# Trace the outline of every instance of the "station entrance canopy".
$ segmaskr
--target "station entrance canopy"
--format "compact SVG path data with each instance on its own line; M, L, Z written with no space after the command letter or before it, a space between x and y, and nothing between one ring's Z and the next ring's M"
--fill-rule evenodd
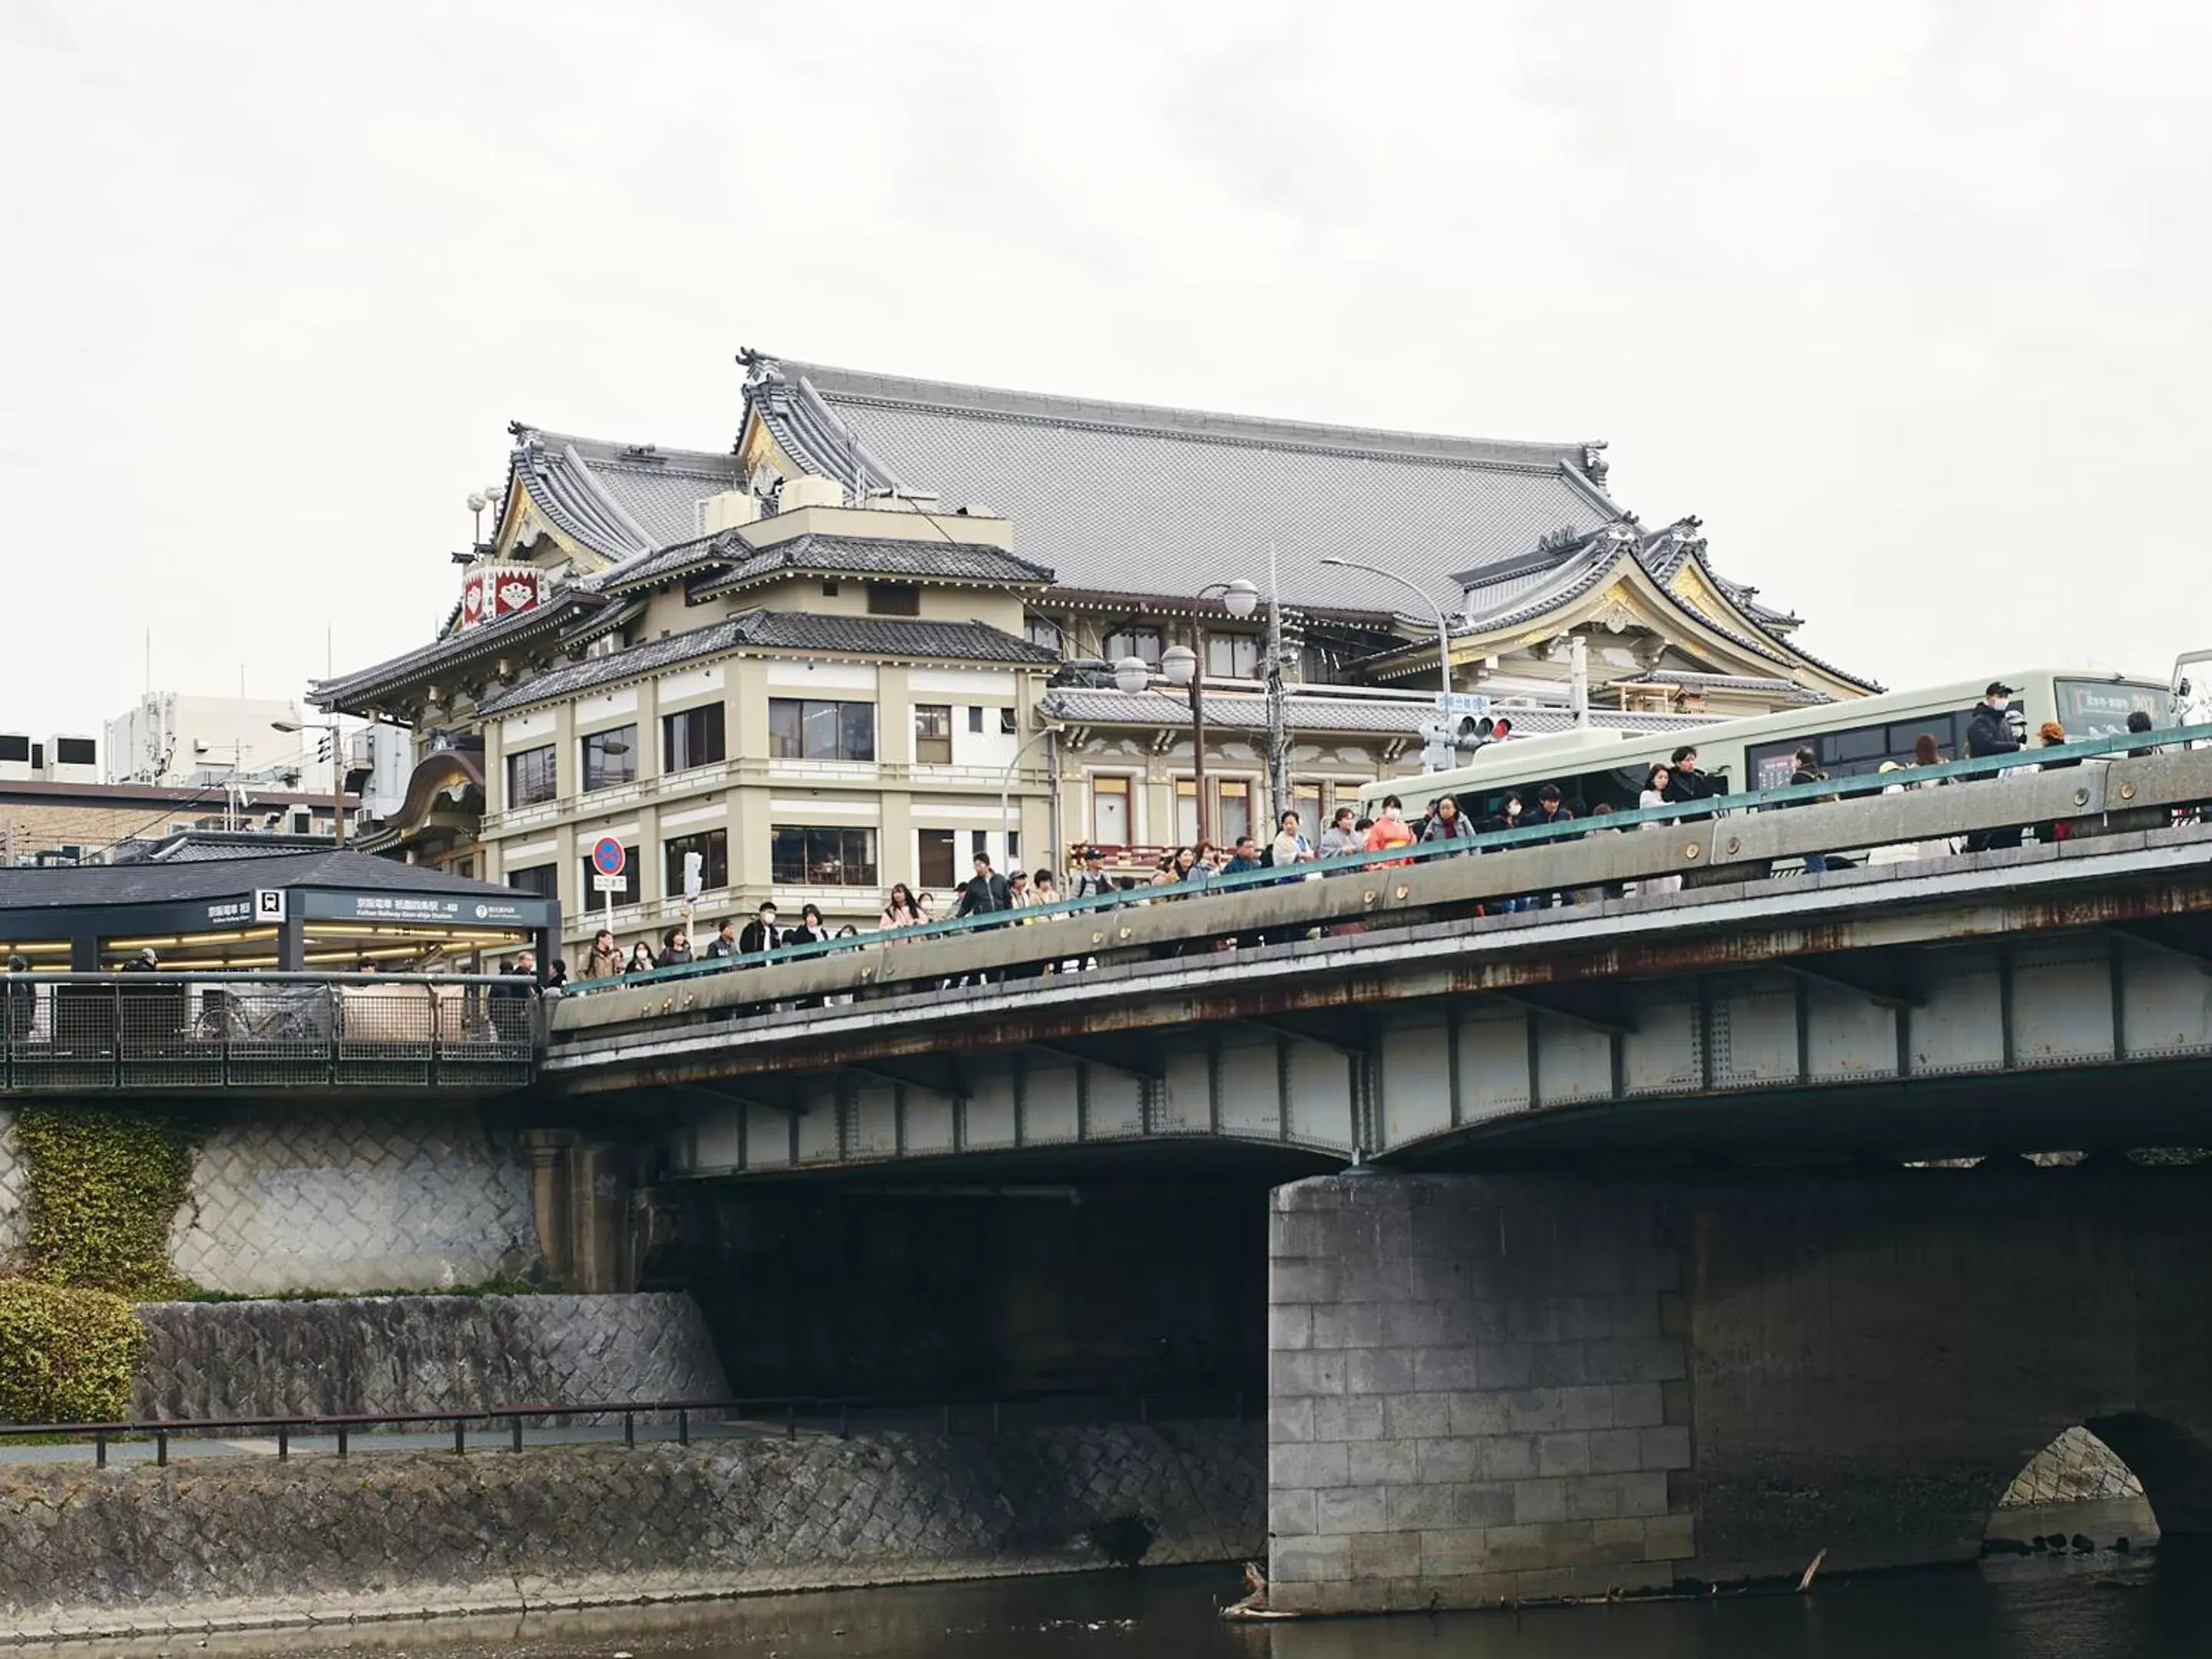
M368 964L389 969L462 965L483 955L532 946L545 967L560 937L560 906L546 897L355 852L334 851L67 868L0 869L0 953L24 958L35 969L90 972L118 968L148 947L170 969L349 971Z

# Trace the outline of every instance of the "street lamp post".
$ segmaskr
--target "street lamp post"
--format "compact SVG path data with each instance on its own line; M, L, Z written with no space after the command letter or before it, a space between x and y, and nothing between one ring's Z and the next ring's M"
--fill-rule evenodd
M343 804L344 765L340 752L340 728L336 721L325 722L278 720L271 723L273 730L295 734L313 730L328 733L331 743L331 760L332 769L334 844L336 849L343 850L344 844Z
M1416 582L1395 571L1374 564L1337 556L1324 556L1318 562L1323 565L1358 569L1379 576L1415 593L1436 620L1439 648L1440 701L1439 716L1448 713L1452 687L1449 648L1449 624L1443 611L1427 590Z

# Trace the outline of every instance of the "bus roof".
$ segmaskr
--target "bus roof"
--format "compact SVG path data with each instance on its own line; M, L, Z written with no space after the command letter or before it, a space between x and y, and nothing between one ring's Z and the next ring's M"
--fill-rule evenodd
M1467 765L1432 774L1381 779L1361 788L1362 802L1391 793L1428 799L1449 792L1498 785L1516 785L1548 774L1669 757L1676 748L1747 744L1878 720L1893 713L1905 716L1935 708L1963 710L1984 696L1987 685L1997 681L2017 688L2036 681L2074 680L2166 687L2166 675L2130 675L2098 668L2044 668L1999 672L1979 679L1797 707L1770 714L1662 730L1582 727L1538 738L1514 738L1479 750Z

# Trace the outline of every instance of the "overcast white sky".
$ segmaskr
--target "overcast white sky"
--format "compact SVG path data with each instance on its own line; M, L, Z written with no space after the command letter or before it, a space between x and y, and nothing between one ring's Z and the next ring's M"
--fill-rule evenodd
M1720 567L1807 615L1811 649L1901 686L2037 661L2160 669L2179 647L2212 643L2200 486L2212 432L2207 290L2212 6L1990 0L1856 0L1850 6L1474 0L1423 6L961 3L800 7L727 1L0 0L0 484L8 628L0 729L94 730L140 690L147 629L159 686L285 696L324 671L326 627L341 670L424 642L453 599L468 493L502 477L510 418L636 441L719 448L738 421L740 345L877 369L1042 390L1506 438L1609 439L1613 491L1650 522L1701 514Z

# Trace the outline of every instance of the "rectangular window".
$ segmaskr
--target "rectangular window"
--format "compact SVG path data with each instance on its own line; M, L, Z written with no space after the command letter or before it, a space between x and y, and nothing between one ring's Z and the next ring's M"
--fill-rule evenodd
M96 743L94 739L60 738L54 740L54 754L57 763L65 765L92 765L96 763Z
M810 699L774 698L769 699L770 747L772 757L786 759L872 761L876 758L874 737L875 706L872 703Z
M26 734L0 734L0 761L25 762L30 757L30 741Z
M772 880L781 885L872 887L878 884L875 850L876 833L872 829L779 826L772 830Z
M1120 848L1131 843L1130 781L1127 776L1094 775L1091 781L1092 807L1091 836L1094 842L1103 847Z
M1251 678L1257 675L1260 664L1260 641L1256 635L1211 634L1207 637L1207 675L1218 678Z
M954 830L924 828L917 831L918 845L917 884L922 889L949 888L956 882Z
M1232 847L1239 838L1253 833L1249 785L1243 781L1222 781L1218 787L1219 808L1214 838L1223 847Z
M981 734L984 730L984 709L980 706L969 706L966 711L968 728L971 733Z
M1179 845L1195 845L1198 836L1197 789L1194 780L1182 777L1176 781L1176 833Z
M1013 707L1003 707L999 711L998 728L1000 735L1017 735L1018 731L1018 711Z
M507 807L511 810L555 799L557 793L556 781L556 745L547 744L507 756Z
M1158 627L1131 627L1112 630L1105 635L1103 654L1109 665L1133 656L1153 668L1159 665L1163 649L1163 637Z
M676 897L685 893L684 868L685 854L696 853L702 856L702 890L719 890L728 885L727 830L719 828L691 835L672 837L664 842L665 893Z
M1030 642L1043 649L1059 653L1062 648L1062 633L1059 623L1048 618L1031 616L1026 622L1026 633Z
M867 584L867 611L872 615L912 617L920 616L920 586L915 583L871 582Z
M951 761L951 708L946 705L918 705L915 706L915 759L917 763L950 764Z
M1322 786L1316 781L1296 781L1291 787L1291 807L1299 816L1299 830L1310 841L1317 844L1321 830L1324 828Z
M618 906L639 902L644 896L642 873L635 846L624 844L625 859L623 872L619 878L627 884L613 894L613 902ZM587 854L580 861L580 893L583 905L597 910L607 904L607 896L598 890L593 882L598 873ZM586 847L599 838L593 835L586 839Z
M507 871L506 884L511 888L550 900L558 898L557 864L545 864Z
M714 702L662 717L663 771L673 773L720 762L726 758L724 704Z
M637 774L637 727L634 724L586 735L582 741L582 789L586 793L635 782Z

